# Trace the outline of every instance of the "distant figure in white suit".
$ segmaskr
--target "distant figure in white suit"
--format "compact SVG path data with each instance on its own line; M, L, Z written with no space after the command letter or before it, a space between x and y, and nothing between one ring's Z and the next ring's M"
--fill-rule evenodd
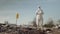
M43 14L44 14L41 8L39 7L37 11L36 12L36 22L38 30L40 27L42 30L43 20Z

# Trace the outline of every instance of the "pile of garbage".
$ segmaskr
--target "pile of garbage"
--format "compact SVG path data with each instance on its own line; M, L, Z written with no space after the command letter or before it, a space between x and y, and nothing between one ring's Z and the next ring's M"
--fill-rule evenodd
M19 26L18 28L17 26L13 24L14 25L5 24L1 24L0 22L0 34L46 34L45 31L33 29L31 28L23 28Z

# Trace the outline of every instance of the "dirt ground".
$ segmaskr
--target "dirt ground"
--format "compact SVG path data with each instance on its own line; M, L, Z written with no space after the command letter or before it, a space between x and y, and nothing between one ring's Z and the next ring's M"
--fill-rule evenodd
M46 34L60 34L60 29L53 29L53 31L49 33Z
M60 29L53 29L52 32L46 34L60 34ZM30 33L24 33L22 32L23 34L33 34L34 32L35 34L39 34L37 31L29 31ZM2 32L2 33L0 33L0 34L20 34L16 32L10 32L10 33ZM41 33L40 34L41 34Z

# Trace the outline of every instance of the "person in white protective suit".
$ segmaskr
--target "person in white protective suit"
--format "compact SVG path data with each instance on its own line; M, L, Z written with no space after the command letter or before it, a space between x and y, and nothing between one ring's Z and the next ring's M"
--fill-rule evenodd
M36 20L37 28L42 28L43 22L43 14L44 14L41 8L39 7L37 11L36 12Z

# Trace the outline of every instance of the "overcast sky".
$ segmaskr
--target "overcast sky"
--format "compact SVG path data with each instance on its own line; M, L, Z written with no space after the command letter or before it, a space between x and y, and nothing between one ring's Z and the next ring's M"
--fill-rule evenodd
M44 23L50 18L54 18L52 19L56 20L60 19L60 0L0 0L0 22L3 23L5 21L9 21L9 23L14 23L15 25L16 21L16 20L15 16L17 11L20 15L19 19L18 20L17 24L27 24L34 20L35 16L35 13L38 7L38 6L42 6L41 7L44 13Z

